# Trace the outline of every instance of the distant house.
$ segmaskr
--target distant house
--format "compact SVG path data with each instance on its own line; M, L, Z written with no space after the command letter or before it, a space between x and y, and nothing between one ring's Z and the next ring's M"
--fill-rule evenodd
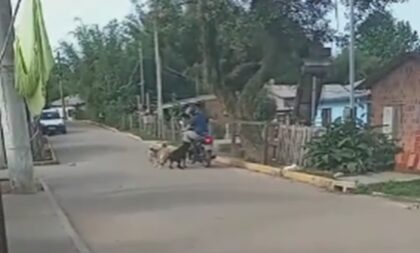
M75 107L75 108L83 106L86 104L84 100L78 95L71 95L73 96L68 96L64 98L64 99L66 106ZM63 100L59 99L54 101L49 105L52 107L61 107L62 105L62 101Z
M79 95L71 95L73 96L68 96L64 98L65 105L66 107L66 117L71 120L75 118L76 110L84 110L84 106L86 105L85 100L81 99ZM50 103L49 107L56 108L57 108L60 115L61 117L65 116L63 114L62 105L62 101L63 100L59 99Z
M317 110L316 121L316 126L325 126L343 116L345 109L349 105L350 89L350 85L330 84L324 84ZM295 85L269 85L267 87L272 98L274 98L276 102L278 115L290 114L293 110L297 86ZM370 93L368 90L358 89L355 92L356 103L357 107L357 117L364 122L368 124L369 99ZM356 87L360 86L362 82L360 81L356 83Z
M395 59L385 67L379 69L366 80L364 86L371 89L372 113L372 124L377 125L382 125L383 132L388 134L399 140L404 149L405 153L404 157L398 162L400 166L405 166L408 168L413 168L413 164L408 164L408 155L414 155L409 161L416 161L420 156L420 54L411 53L403 55ZM416 164L416 169L420 169L420 162L418 167Z

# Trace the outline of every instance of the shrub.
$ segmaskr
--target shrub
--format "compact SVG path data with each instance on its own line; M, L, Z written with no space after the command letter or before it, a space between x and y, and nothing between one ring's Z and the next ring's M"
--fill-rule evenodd
M337 120L326 129L326 133L319 137L312 140L306 147L307 151L306 155L308 166L318 169L335 172L341 172L347 174L362 174L370 172L379 172L393 169L395 156L400 150L395 141L373 127L369 127L361 123L344 122Z

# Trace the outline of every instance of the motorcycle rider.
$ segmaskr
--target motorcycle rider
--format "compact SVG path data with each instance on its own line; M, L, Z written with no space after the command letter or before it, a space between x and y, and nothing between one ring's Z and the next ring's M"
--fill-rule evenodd
M192 104L187 108L186 113L189 117L190 118L189 123L190 130L193 130L195 133L195 135L189 134L190 137L193 137L192 142L191 150L192 152L192 163L193 163L197 162L197 158L199 151L199 144L205 137L208 133L208 119L203 112L202 113L201 106L198 104Z
M191 119L190 123L194 128L195 132L199 135L203 137L205 137L205 135L209 133L209 128L208 126L209 120L202 111L201 109L201 105L199 104L191 104L187 110L187 113L190 115Z

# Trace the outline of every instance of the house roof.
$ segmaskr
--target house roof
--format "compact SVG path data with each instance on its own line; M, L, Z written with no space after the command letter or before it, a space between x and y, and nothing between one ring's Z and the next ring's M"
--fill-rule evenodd
M378 69L367 78L363 85L363 88L367 88L369 89L373 87L373 86L384 78L389 74L407 62L411 60L416 60L416 61L420 60L420 54L418 53L404 53L394 59L383 67Z
M293 99L296 97L296 93L297 85L267 85L266 87L271 97L276 100L277 108L280 111L287 111L292 109L291 104L285 103L284 99ZM332 84L324 84L323 89L321 93L320 102L345 101L349 99L351 86L350 85ZM369 90L361 89L357 89L365 82L363 80L356 82L355 87L356 87L355 94L355 98L362 98L367 97L371 94Z
M213 94L209 95L203 95L195 97L184 99L179 100L175 102L167 103L163 104L162 108L164 109L168 109L171 108L176 105L186 105L200 102L216 100L218 98L214 95Z
M64 98L67 106L77 106L85 104L85 101L78 95L71 95L73 96L68 96ZM56 107L60 107L62 106L62 102L60 98L59 100L56 100L51 103L51 106Z

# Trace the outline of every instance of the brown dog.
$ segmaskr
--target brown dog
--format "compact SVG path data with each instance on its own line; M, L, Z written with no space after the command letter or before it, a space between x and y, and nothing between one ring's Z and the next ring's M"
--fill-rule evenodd
M184 142L181 146L169 153L169 154L164 161L163 159L162 167L163 166L169 161L169 168L172 169L173 169L173 163L176 162L179 169L185 169L186 167L186 162L187 154L189 150L191 144Z

